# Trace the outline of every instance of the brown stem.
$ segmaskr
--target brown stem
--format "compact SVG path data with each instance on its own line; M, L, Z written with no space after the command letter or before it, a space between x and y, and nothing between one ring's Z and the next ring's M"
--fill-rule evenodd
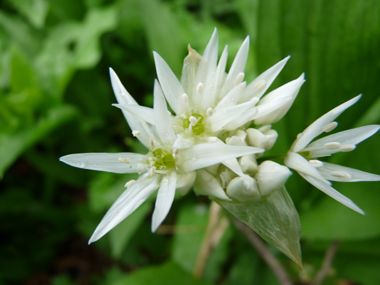
M220 218L221 208L216 202L212 201L210 206L209 219L205 235L200 248L197 258L193 274L195 278L199 279L202 278L205 267L206 267L207 261L212 251L218 244L229 225L228 219L224 217Z
M285 270L276 258L274 257L265 244L257 234L250 228L247 225L236 219L234 219L234 223L239 230L247 237L249 241L255 248L263 259L268 265L274 273L282 285L291 285L292 283L287 275Z
M321 268L317 274L315 279L312 283L311 285L320 285L329 272L331 267L332 262L334 258L338 247L340 242L338 241L332 241L326 253Z

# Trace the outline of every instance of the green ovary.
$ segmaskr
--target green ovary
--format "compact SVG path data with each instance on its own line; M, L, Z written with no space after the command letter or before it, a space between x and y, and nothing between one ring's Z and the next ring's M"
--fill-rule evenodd
M158 148L159 149L155 149L152 153L154 158L155 166L157 170L163 170L173 168L175 167L175 161L173 155L164 151L163 150Z
M193 126L191 127L193 134L198 135L202 134L205 130L204 123L204 117L201 115L197 113L190 114L198 120L197 123ZM183 122L183 127L186 129L188 129L190 125L190 121L189 118L185 118Z

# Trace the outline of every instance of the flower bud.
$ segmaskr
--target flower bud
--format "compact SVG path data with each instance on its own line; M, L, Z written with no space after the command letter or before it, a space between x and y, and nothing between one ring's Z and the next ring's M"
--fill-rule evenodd
M239 201L240 202L245 202L243 203L258 201L262 198L259 191L257 183L254 178L247 176L243 176L245 177L237 177L232 180L229 184L227 188L227 194L231 197Z
M272 161L265 161L258 166L258 172L255 176L258 184L261 195L264 196L268 195L274 191L277 190L284 185L289 176L293 173L285 166L279 164Z
M214 197L220 199L229 201L231 200L225 193L219 181L211 174L205 170L200 170L197 174L194 190L197 194L210 196L210 198Z
M247 130L248 140L247 138L248 145L263 148L266 150L268 150L272 148L277 139L278 135L276 131L271 129L269 124L259 129L255 129L251 128Z
M252 176L256 174L258 168L256 160L255 155L244 155L246 156L242 156L239 160L239 163L242 171L247 174L252 175Z

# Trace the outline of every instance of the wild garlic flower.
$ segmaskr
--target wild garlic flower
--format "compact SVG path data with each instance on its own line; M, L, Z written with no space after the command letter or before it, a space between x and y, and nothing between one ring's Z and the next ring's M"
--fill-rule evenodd
M203 143L187 147L182 146L179 150L173 146L176 138L168 111L166 102L159 83L155 81L154 92L154 104L153 115L155 122L153 126L149 120L138 119L131 113L124 110L124 114L135 136L150 150L146 155L131 153L104 153L72 154L60 158L61 161L75 167L117 173L139 173L140 175L137 181L130 181L126 183L127 190L119 197L106 214L91 237L89 243L93 242L99 239L129 215L145 201L153 192L159 188L152 220L152 232L156 231L167 215L171 207L176 190L182 194L186 194L193 186L195 179L195 170L215 164L244 155L251 155L265 150L248 146L231 146L224 144ZM110 71L113 88L119 103L139 107L136 102L126 90L112 69Z
M337 127L338 123L334 121L337 117L349 107L356 103L360 99L361 94L333 109L315 121L301 133L297 137L290 149L285 160L285 164L290 168L295 170L306 180L314 186L344 205L364 215L364 212L349 199L333 188L330 181L348 182L367 181L380 181L380 175L373 174L334 164L320 161L316 158L329 156L338 152L349 152L355 149L356 145L376 133L380 127L379 125L370 125L336 133L311 142L316 137L323 133L328 133Z

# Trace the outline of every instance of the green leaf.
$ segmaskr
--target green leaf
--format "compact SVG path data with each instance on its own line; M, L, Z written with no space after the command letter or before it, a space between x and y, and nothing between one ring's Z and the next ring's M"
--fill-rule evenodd
M35 0L31 1L19 0L8 0L15 8L29 20L31 24L37 28L42 28L44 25L45 19L48 11L49 5L47 1L48 0Z
M167 262L162 265L146 267L142 269L134 271L133 273L114 282L110 285L120 285L124 284L133 285L146 285L150 284L161 285L179 285L177 284L186 285L203 285L210 284L202 280L197 280L195 279L174 262Z
M301 227L297 211L294 207L293 202L284 187L270 194L267 198L257 202L247 203L238 203L219 200L218 203L234 215L238 219L246 224L270 244L277 248L291 259L302 269L301 252L299 241L301 232Z
M25 150L44 137L57 127L62 124L73 118L76 113L73 108L65 105L49 110L46 116L40 119L34 127L26 127L13 134L0 134L0 179L6 170Z
M182 206L179 212L176 224L177 229L173 240L172 255L173 260L177 262L183 268L188 272L193 273L199 250L205 234L208 221L208 212L206 206L189 204L189 205Z

